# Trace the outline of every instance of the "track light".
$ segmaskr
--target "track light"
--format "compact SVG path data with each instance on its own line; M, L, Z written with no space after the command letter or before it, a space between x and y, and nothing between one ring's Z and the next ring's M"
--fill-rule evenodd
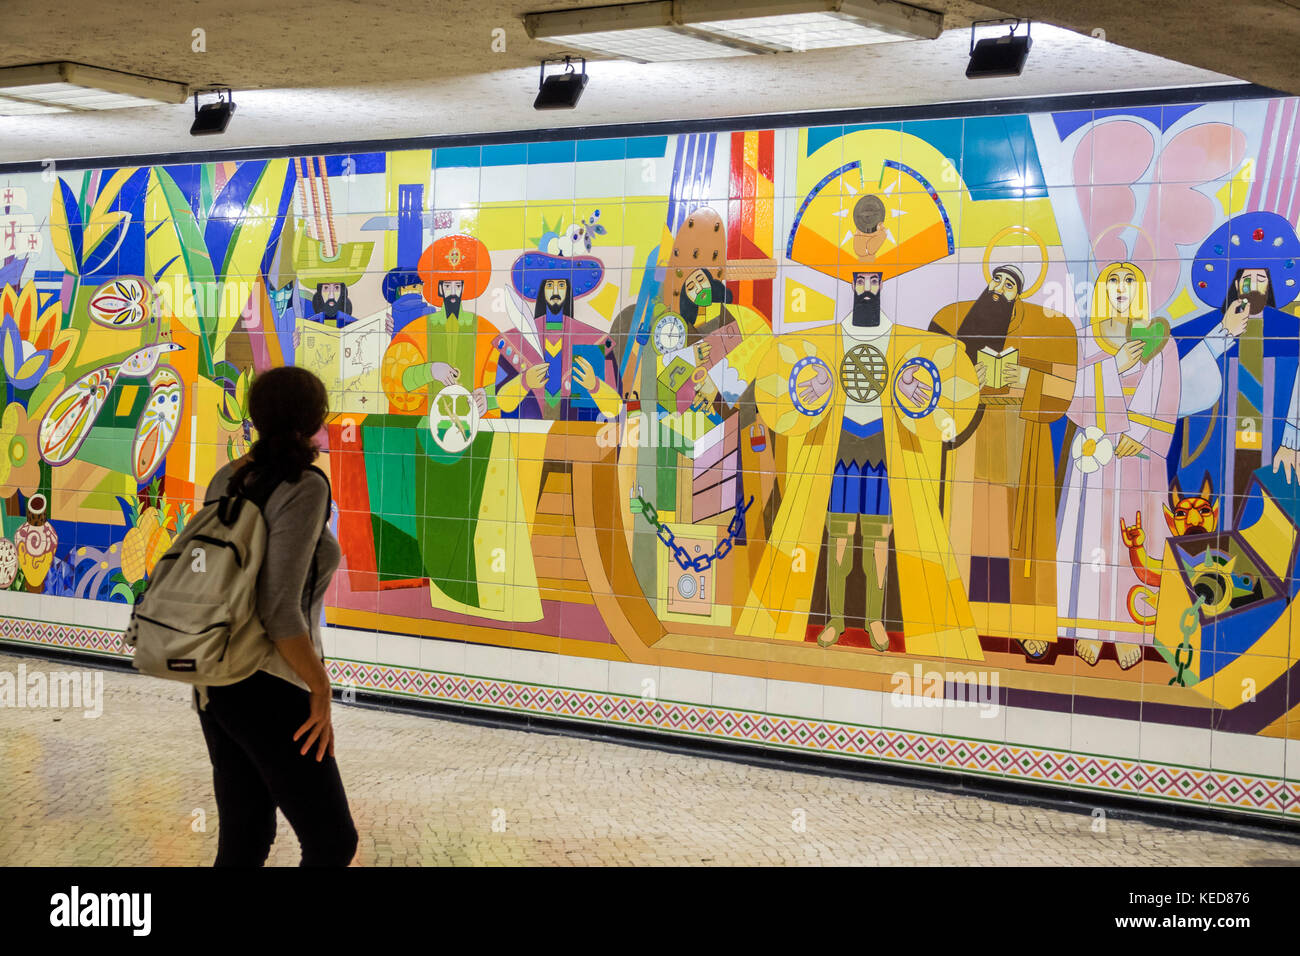
M972 23L970 59L966 71L966 78L986 78L1020 76L1022 72L1032 43L1029 33L1031 21L1018 19L1012 20L996 20L976 21ZM975 30L978 25L1001 24L1012 23L1009 35L1001 37L989 37L975 42ZM1016 36L1016 30L1023 21L1026 31L1025 36Z
M562 58L566 71L545 76L545 67L547 62L560 62L560 57L543 60L541 64L541 76L539 80L539 91L533 105L536 110L555 109L575 109L589 79L585 72L586 60L581 57L582 73L574 73L571 57L566 55Z
M220 88L206 91L216 93L218 100L199 106L199 93L194 93L195 118L190 130L191 136L223 134L236 107L230 88Z

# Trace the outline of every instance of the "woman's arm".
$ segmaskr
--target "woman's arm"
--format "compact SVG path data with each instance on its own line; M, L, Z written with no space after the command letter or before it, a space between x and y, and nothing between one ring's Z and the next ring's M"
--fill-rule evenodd
M334 738L330 713L331 691L329 679L322 660L317 655L309 634L305 633L292 638L277 640L274 647L309 687L311 708L308 720L295 732L293 739L297 741L306 734L300 753L306 755L316 743L317 747L316 759L318 763L326 753L334 755Z
M304 611L304 598L329 495L328 484L315 472L305 472L299 482L277 490L267 504L265 515L268 528L267 547L258 584L258 612L265 630L281 655L304 681L311 692L311 715L293 736L295 741L306 735L301 752L305 754L316 744L318 762L327 752L333 754L333 735L330 720L330 687L327 673L310 637L310 626Z

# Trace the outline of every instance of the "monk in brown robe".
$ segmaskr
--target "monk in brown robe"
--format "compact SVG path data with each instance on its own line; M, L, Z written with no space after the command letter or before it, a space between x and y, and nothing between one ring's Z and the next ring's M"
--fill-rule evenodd
M1024 275L1016 266L1005 265L993 270L988 287L977 299L945 307L933 319L929 328L956 336L975 364L981 387L981 405L970 425L945 445L943 511L980 634L1016 637L1029 659L1043 658L1056 634L1055 470L1050 426L1070 406L1077 370L1077 331L1068 317L1023 300Z

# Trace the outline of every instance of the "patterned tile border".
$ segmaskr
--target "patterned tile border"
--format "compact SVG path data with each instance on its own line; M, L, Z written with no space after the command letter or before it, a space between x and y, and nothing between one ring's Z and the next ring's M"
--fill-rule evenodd
M1204 805L1245 812L1300 818L1300 782L1167 764L1055 750L945 735L878 728L825 720L778 716L727 708L641 698L611 693L538 685L509 680L440 673L417 668L333 659L327 663L333 683L366 691L580 720L619 724L674 734L716 738L764 746L1039 782L1057 786ZM129 656L118 631L0 617L0 641L44 645L94 653Z
M71 624L44 622L0 616L0 641L45 645L80 651L129 657L130 649L122 642L122 631L85 627Z

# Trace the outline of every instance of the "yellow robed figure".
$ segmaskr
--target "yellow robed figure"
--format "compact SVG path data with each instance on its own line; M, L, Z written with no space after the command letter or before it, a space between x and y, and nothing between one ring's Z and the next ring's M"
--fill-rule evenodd
M856 417L878 420L885 446L893 551L907 652L967 660L983 660L969 603L939 506L942 444L968 426L978 406L979 386L973 364L953 337L898 325L872 338L872 363L880 379L868 404L846 394L840 380L845 354L855 348L847 317L843 322L774 339L755 388L760 415L773 431L781 503L735 628L740 634L800 642L805 638L846 413L853 404ZM901 145L911 164L894 161L901 146L897 133L868 129L845 136L841 147L799 167L801 182L809 191L790 228L789 258L811 272L853 284L865 273L882 282L954 253L952 233L939 198L915 167L940 167L942 155L919 139L904 135Z
M891 513L906 652L966 660L984 660L969 605L939 507L941 443L968 425L977 408L979 388L974 367L956 341L945 335L894 325L884 354L887 371L880 396L892 509ZM736 627L738 633L756 637L804 641L847 397L833 374L825 398L816 398L818 379L841 367L845 351L839 325L774 339L755 386L760 416L782 439L776 455L783 498ZM796 403L791 395L812 397Z

